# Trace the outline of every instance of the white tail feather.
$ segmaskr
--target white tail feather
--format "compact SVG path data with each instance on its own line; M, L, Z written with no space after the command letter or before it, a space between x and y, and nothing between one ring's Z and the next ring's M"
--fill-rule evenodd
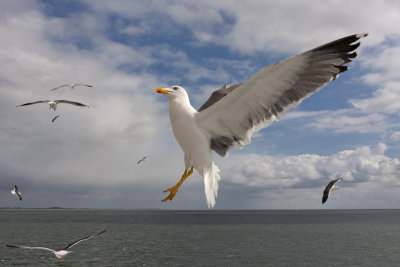
M207 203L209 208L210 208L214 207L215 203L215 198L217 197L218 189L218 183L220 179L219 170L219 169L213 162L212 165L211 169L207 170L205 170L204 175L205 192L206 200Z

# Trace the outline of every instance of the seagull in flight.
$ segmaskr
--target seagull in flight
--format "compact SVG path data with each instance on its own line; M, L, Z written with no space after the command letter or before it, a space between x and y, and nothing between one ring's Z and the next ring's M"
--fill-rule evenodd
M323 194L322 200L322 204L324 204L327 200L329 196L331 190L332 191L339 189L339 187L335 186L336 183L343 180L343 178L337 178L339 179L332 180L325 188Z
M44 250L52 252L58 258L63 258L73 251L68 251L68 249L81 242L82 241L87 240L93 237L101 234L107 231L105 230L102 231L89 236L82 238L79 239L71 243L67 246L64 248L59 250L55 250L45 247L34 247L24 246L12 245L6 244L7 247L14 248L26 249L39 250Z
M78 83L76 84L65 84L52 89L49 91L53 91L60 88L65 87L70 87L71 90L75 88L76 86L80 86L93 87L92 85L82 84Z
M54 101L46 100L43 100L39 101L22 104L16 107L22 106L33 105L31 104L45 103L49 104L49 109L53 109L56 110L57 104L62 103L70 104L82 107L88 107L89 109L89 106L81 103L72 101L64 100L52 100Z
M12 191L11 189L11 194L15 195L20 199L18 200L22 201L22 196L21 192L19 192L17 185L14 185L14 187Z
M136 163L138 164L145 161L149 156L145 156Z
M224 158L228 155L228 150L232 148L240 148L251 142L251 136L256 132L266 127L283 116L285 111L300 104L303 100L319 90L349 68L343 64L351 62L357 55L354 51L360 44L358 40L368 34L354 34L320 46L264 68L244 82L223 87L213 92L209 99L197 110L191 106L186 90L180 86L174 86L167 88L155 88L156 92L165 95L169 101L169 114L173 133L184 153L185 168L181 178L177 184L164 191L170 194L161 201L173 200L183 182L192 174L194 168L204 178L206 201L209 208L214 206L220 178L218 167L213 162L211 149Z

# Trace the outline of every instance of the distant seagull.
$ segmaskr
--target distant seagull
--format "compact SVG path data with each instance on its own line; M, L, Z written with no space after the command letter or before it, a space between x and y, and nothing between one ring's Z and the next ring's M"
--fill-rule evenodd
M53 123L60 115L56 115L58 116L55 116L52 120Z
M99 235L107 231L105 230L102 231L97 233L80 239L73 242L67 246L63 249L57 250L58 251L49 248L43 247L36 247L22 246L12 245L6 244L7 247L16 248L27 249L46 250L51 252L54 253L57 258L64 258L65 256L74 251L68 251L68 249L82 241L87 240L97 235Z
M10 191L12 192L11 193L14 195L17 195L20 201L21 200L22 202L22 195L19 191L17 185L14 185L14 189Z
M60 88L65 87L70 87L70 89L74 89L76 86L80 86L93 87L92 85L81 84L77 83L78 84L65 84L55 88L54 88L50 90L53 91Z
M138 164L145 161L149 156L146 156L144 157L137 162L137 164Z
M88 107L89 109L89 106L78 102L76 102L65 100L52 100L54 101L46 100L41 100L43 101L39 101L28 103L27 103L17 106L17 107L21 106L25 106L40 103L47 103L51 106L48 107L56 110L57 104L62 103L70 104L83 107Z
M322 204L326 202L328 198L330 191L333 191L339 189L339 187L335 186L336 183L343 180L343 178L339 178L334 180L333 180L326 186L324 191L323 194L322 200Z

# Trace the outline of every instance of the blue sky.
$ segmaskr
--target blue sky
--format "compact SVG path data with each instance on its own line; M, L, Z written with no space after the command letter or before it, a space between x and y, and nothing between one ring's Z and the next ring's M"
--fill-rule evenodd
M222 85L244 81L262 68L286 58L350 34L368 32L369 36L361 40L357 58L340 77L290 111L279 121L254 135L252 143L240 150L233 150L228 158L213 157L221 172L220 189L215 209L345 208L397 208L399 202L400 138L400 83L398 74L400 69L400 5L395 1L379 1L365 5L363 1L282 1L113 1L88 1L0 1L1 62L0 85L0 206L40 207L129 208L206 209L202 177L196 174L187 179L173 202L161 203L162 191L177 182L184 168L182 153L172 134L169 121L167 99L154 93L154 88L179 84L188 91L193 106L197 108L205 102L211 92ZM66 99L90 105L89 110L60 104L55 112L44 105L15 108L18 104L45 99ZM323 207L320 203L321 188L335 177L344 177L341 187ZM93 88L62 89L52 92L48 90L61 84L75 82L93 84ZM9 192L18 183L24 196L24 202L18 202ZM150 159L139 165L135 164L143 155L150 155ZM50 119L59 114L59 118L52 124Z

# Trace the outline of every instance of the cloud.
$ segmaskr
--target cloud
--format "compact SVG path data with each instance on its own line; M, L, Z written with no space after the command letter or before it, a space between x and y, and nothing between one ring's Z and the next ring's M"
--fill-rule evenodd
M392 140L398 142L396 141L400 141L400 131L395 131L397 132L392 133L390 137L391 139Z
M183 154L173 137L168 118L167 99L154 93L154 87L184 83L191 93L193 105L198 107L206 100L211 91L227 83L241 82L260 69L259 55L269 53L273 59L280 60L282 56L296 53L349 34L367 31L371 33L361 47L362 64L373 66L372 73L365 69L365 81L372 91L380 87L369 99L354 98L347 108L340 110L296 111L287 115L284 121L295 121L301 130L305 127L337 133L377 133L383 129L396 131L387 116L396 112L397 86L396 74L398 51L390 42L396 43L398 12L397 2L379 2L368 5L358 2L330 1L326 3L303 2L281 3L226 1L204 1L200 2L172 1L143 2L133 1L79 1L80 8L63 14L63 9L54 14L50 11L59 8L49 2L21 1L4 1L0 3L0 33L4 38L0 52L0 99L1 127L17 129L0 133L2 151L0 155L1 187L8 194L8 183L21 183L30 201L22 204L31 206L102 207L144 207L204 208L203 183L198 173L185 183L175 202L161 206L162 191L177 182L183 170ZM385 155L385 144L372 148L366 145L353 150L341 151L328 156L310 155L277 156L246 155L246 149L220 164L223 177L217 207L232 208L232 203L241 208L263 207L265 200L273 207L279 207L287 192L301 199L311 200L321 192L311 193L307 189L323 186L331 178L343 175L352 190L360 185L377 184L383 188L396 185L397 158ZM89 110L60 104L56 112L43 105L15 108L16 105L31 101L54 98L78 101L90 105ZM48 91L61 83L80 82L94 84L93 88L60 89L55 92ZM152 158L137 167L137 160L148 153ZM369 19L379 13L387 15L379 20ZM13 202L2 196L0 200L5 206ZM383 42L386 46L382 53L375 46ZM56 114L61 116L53 123L49 123ZM203 47L207 53L199 53Z
M386 144L380 143L374 147L362 146L352 150L346 150L327 156L321 156L313 154L306 154L294 156L274 156L250 155L237 155L233 156L226 162L222 162L221 171L221 176L224 181L234 184L266 190L285 189L303 189L308 188L323 187L333 178L343 177L348 186L353 187L360 183L364 183L371 182L383 185L387 187L396 186L400 186L400 181L398 174L400 167L400 160L396 158L392 158L385 155L387 148Z

